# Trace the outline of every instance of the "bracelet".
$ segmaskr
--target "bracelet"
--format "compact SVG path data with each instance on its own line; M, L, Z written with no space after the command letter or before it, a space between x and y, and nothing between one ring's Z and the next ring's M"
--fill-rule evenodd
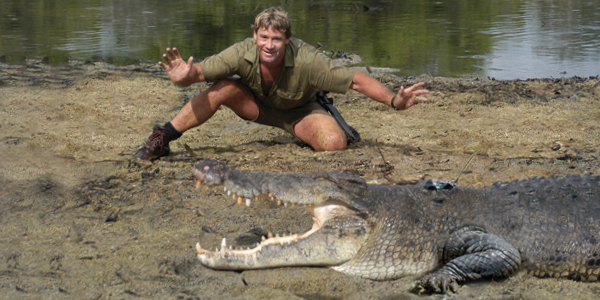
M396 95L394 95L391 101L391 105L394 110L396 111L400 110L394 106L394 102L396 97Z

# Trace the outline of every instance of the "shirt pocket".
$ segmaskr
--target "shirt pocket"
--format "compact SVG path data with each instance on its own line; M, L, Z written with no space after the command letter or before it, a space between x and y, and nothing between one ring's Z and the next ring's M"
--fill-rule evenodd
M273 105L278 108L286 110L296 108L303 105L308 102L304 97L304 91L287 91L277 90L276 95L272 101Z
M301 100L304 94L304 92L302 91L289 91L277 89L277 96L283 100L286 100L297 101Z

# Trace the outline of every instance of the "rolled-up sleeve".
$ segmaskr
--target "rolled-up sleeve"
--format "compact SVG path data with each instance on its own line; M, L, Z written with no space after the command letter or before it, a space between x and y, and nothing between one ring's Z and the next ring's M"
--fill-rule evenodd
M354 71L350 70L338 62L331 59L324 54L316 51L310 70L310 76L311 84L319 89L339 93L346 93L349 89L354 76Z
M240 51L240 45L237 43L219 53L206 58L200 64L202 71L207 82L212 82L235 75L239 75L240 60L243 60L243 55Z

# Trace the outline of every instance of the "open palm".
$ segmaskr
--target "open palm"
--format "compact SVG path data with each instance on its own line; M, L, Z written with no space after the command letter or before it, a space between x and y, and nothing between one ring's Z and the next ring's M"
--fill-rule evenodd
M193 76L192 72L193 57L190 57L187 62L184 61L176 48L171 49L167 47L166 52L168 52L162 55L166 63L160 62L159 61L159 65L164 68L172 82L181 87L187 87L193 83Z
M423 81L405 89L402 85L396 96L396 100L394 104L395 107L400 110L404 110L409 108L414 105L420 102L427 102L427 99L419 96L429 93L429 91L425 89L418 89L424 86Z

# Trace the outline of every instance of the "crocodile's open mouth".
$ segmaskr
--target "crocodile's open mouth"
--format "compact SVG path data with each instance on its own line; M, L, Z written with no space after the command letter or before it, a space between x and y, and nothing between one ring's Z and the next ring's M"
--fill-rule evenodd
M306 208L311 215L314 223L311 229L306 232L280 236L269 234L252 248L240 249L230 247L224 237L220 248L210 252L197 243L198 257L202 264L215 269L248 269L269 268L283 266L325 266L338 265L347 261L354 257L366 239L370 226L363 213L351 206L352 189L360 190L364 184L360 179L340 173L284 174L240 171L217 161L204 161L194 167L192 172L200 184L205 184L210 186L223 185L225 193L231 197L240 205L250 206L254 200L264 199L286 206L300 205Z
M330 199L318 205L300 205L307 209L313 220L313 226L309 231L302 233L292 234L284 236L274 235L270 232L266 237L262 236L262 241L252 248L241 249L232 247L227 245L226 238L222 239L221 248L214 251L209 251L205 249L197 242L196 249L198 253L198 257L203 264L219 269L219 265L214 263L219 261L224 260L230 263L237 261L246 268L254 261L258 260L262 253L272 252L276 248L291 245L305 239L316 232L333 216L338 216L352 214L356 214L356 211L340 201L334 199ZM263 197L280 205L295 207L295 203L286 202L271 195L262 195L256 196L251 199L242 197L232 192L225 187L224 191L236 201L238 205L244 204L249 207L253 201L257 201ZM201 181L197 180L197 187L201 185ZM228 269L236 269L229 264Z

